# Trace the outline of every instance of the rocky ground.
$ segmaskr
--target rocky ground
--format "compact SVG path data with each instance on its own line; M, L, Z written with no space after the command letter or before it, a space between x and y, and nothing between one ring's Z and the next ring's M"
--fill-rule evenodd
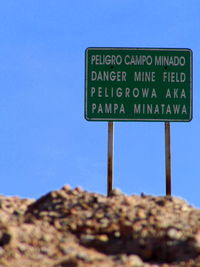
M128 196L115 189L109 198L98 194L85 192L80 188L72 189L68 186L64 186L61 190L51 192L37 200L21 199L17 197L10 197L0 196L0 266L21 267L111 267L177 267L186 266L200 267L200 210L194 208L179 198L146 196L147 195L135 196L137 195Z

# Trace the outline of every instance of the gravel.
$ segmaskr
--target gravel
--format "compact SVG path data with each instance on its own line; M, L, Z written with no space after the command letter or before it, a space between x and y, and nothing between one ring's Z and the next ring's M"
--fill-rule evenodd
M118 190L114 190L109 198L96 193L88 193L79 187L72 189L65 185L62 189L51 192L36 200L22 199L15 197L0 196L0 266L10 266L16 267L20 266L34 267L39 266L68 267L105 267L118 267L122 266L129 267L179 267L184 266L200 267L200 210L194 208L185 201L175 197L162 197L148 196L143 194L127 196Z

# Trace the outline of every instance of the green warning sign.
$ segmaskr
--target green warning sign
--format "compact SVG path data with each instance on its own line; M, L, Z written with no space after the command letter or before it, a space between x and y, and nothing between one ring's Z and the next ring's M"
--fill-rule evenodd
M136 48L87 48L86 53L85 90L85 119L93 121L190 121L192 118L192 51L189 49L158 49Z

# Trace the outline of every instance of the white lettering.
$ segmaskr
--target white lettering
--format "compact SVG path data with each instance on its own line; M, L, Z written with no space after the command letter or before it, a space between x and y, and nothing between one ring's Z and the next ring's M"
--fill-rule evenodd
M182 113L183 115L183 113L187 114L186 106L184 105L183 105L181 114Z
M173 105L173 108L174 114L179 114L180 109L180 105Z
M123 60L121 56L119 55L92 55L91 58L91 64L100 65L119 65L121 64Z
M98 87L98 97L102 97L102 87Z
M174 90L174 98L178 98L178 90L180 89L177 88L175 89Z
M170 113L171 115L171 110L170 105L167 105L166 114Z
M159 107L160 106L156 105L154 110L154 114L159 114Z
M172 115L187 114L187 110L185 105L175 104L171 104L165 105L164 103L162 104L134 104L133 107L133 113L136 114L147 114L145 115L152 114L157 114L168 115L168 114Z
M95 92L95 87L92 87L91 90L91 97L93 97Z
M147 114L152 114L152 104L147 104Z
M126 88L125 91L125 97L130 97L130 88Z
M124 106L125 105L121 104L119 113L122 114L120 113L124 113L125 115L125 111Z
M133 91L133 95L136 99L139 95L139 89L138 88L134 88Z
M116 96L119 97L121 97L123 93L122 92L122 88L117 88L116 92Z
M100 114L98 113L103 113L103 109L101 104L99 104L97 113Z
M112 104L113 103L97 104L93 103L92 106L92 113L103 114L121 114L121 113L125 114L125 109L123 104L120 104L120 105L116 103Z
M149 92L149 88L142 88L142 94L144 99L146 97L147 99Z
M141 109L141 105L139 104L134 104L134 114L140 114Z
M108 114L110 113L111 115L112 111L112 104L105 104L105 113L109 113Z
M116 87L118 88L112 87L91 87L90 91L90 95L91 97L106 98L139 98L137 97L144 98L157 98L157 92L155 88L139 88L137 87L133 88L125 87L127 88ZM166 94L166 95L170 93L169 88ZM182 97L184 97L184 92L182 92Z
M134 81L139 82L155 82L155 72L134 72L134 73L133 77Z
M169 82L173 83L175 82L179 83L180 82L182 83L186 81L186 74L182 72L181 73L177 72L163 72L163 82Z
M126 81L126 72L116 71L118 72L112 71L101 71L95 72L97 71L92 71L91 74L91 81Z
M92 105L92 113L94 113L96 109L96 104L94 102Z
M181 56L182 57L174 56L155 56L155 65L168 66L184 66L186 62L185 57Z
M151 98L154 98L152 97L157 98L156 90L153 88Z
M185 90L183 88L181 94L180 98L186 98Z
M153 60L151 56L149 55L147 56L143 55L137 56L139 55L135 55L129 56L131 55L126 55L124 59L124 63L127 65L152 65Z
M176 99L177 97L177 99L180 98L186 98L186 94L184 89L175 88L170 91L169 87L166 92L166 93L165 97L168 98L172 98Z

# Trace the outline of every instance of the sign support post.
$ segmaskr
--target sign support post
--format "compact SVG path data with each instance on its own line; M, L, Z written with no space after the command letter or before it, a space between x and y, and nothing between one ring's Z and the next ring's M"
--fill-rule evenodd
M108 161L107 178L107 196L110 196L112 191L113 181L113 160L114 136L114 127L113 122L108 122Z
M170 133L170 122L165 122L165 153L166 169L166 196L171 196L171 150Z

